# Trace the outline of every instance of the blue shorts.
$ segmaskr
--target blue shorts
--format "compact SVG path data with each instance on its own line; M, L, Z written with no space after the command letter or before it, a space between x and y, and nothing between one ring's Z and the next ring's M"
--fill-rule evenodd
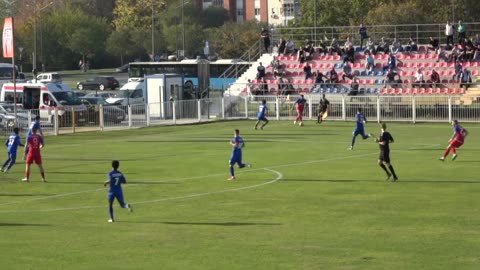
M16 151L14 152L12 152L8 151L7 153L9 158L13 160L17 159L16 158L16 154L17 155Z
M237 153L233 152L230 158L229 164L232 165L236 164L234 163L242 164L242 154L241 152Z
M268 121L268 119L264 116L258 116L258 120L261 121Z
M109 192L108 194L108 198L109 202L113 202L115 198L116 198L119 203L121 204L125 203L124 202L123 192L121 191L117 191L113 192Z
M354 138L355 137L359 135L361 135L364 139L368 137L369 136L365 134L365 130L362 128L363 129L358 129L356 128L353 133Z

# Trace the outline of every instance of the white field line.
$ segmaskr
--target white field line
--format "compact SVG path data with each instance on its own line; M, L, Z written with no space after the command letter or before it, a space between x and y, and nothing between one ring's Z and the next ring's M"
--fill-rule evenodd
M283 178L283 174L277 171L267 168L263 169L273 173L277 175L275 179L262 183L254 185L231 189L227 189L218 191L214 191L202 193L193 194L181 196L173 197L152 200L136 202L131 205L134 205L152 203L184 199L206 196L225 193L230 192L234 192L243 190L252 189L263 186L275 183ZM97 208L103 208L106 206L84 206L80 207L72 207L58 208L54 208L35 210L14 210L0 211L0 213L14 213L47 212L63 211L72 210L92 209Z
M369 156L377 154L379 152L375 152L371 153L358 155L345 156L329 159L315 160L295 163L283 164L253 169L244 172L244 173L265 170L277 173L277 174L282 174L272 169L273 168L279 168L306 165L316 163L348 159ZM196 197L241 190L257 187L276 182L277 180L272 180L264 183L232 190L228 190L186 195L177 197L134 203L138 204L150 202L158 202L177 199ZM68 196L105 190L105 188L100 188L98 189L60 194L27 200L0 204L0 206L24 203L28 202L51 199L52 198L64 197ZM0 210L0 213L34 212L47 212L51 211L74 210L97 208L101 208L104 206L83 206L85 207L61 208L57 208L41 210L32 210L4 211ZM214 174L201 176L166 180L158 181L149 181L149 183L159 183L171 181L180 181L200 179L225 175L225 173ZM414 148L410 148L405 150L394 150L394 152L409 151L416 149ZM138 184L131 184L124 187L141 186ZM438 144L425 145L429 147L440 145Z

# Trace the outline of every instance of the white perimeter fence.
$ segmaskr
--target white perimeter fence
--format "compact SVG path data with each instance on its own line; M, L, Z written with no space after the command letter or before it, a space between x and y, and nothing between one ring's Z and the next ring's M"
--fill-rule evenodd
M178 101L144 105L116 106L99 106L88 108L87 111L65 113L60 116L58 111L50 111L47 116L42 112L42 132L55 135L83 131L100 131L164 125L189 124L220 120L247 119L256 119L258 107L262 100L266 100L268 108L267 117L271 120L293 120L296 116L295 110L291 110L298 96L277 96L231 97L230 96L208 99ZM433 95L423 96L361 96L327 95L330 105L329 114L327 120L336 121L354 121L356 110L360 107L369 121L408 122L449 122L454 119L464 122L480 122L480 103L474 103L470 105L463 105L462 96ZM320 97L322 96L318 95L305 95L307 102L304 118L316 121ZM19 121L20 128L26 131L29 122L26 117L23 121ZM33 110L27 112L29 120L40 112ZM11 128L3 127L4 132L9 133Z

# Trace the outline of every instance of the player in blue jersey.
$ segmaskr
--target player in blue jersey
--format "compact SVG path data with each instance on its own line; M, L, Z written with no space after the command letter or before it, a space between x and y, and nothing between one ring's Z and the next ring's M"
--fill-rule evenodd
M127 208L130 212L134 211L131 205L124 202L123 192L121 185L126 184L126 180L123 174L118 170L119 166L119 161L115 160L111 162L113 170L108 174L108 180L104 182L104 186L110 185L109 186L108 198L109 204L109 210L110 218L107 222L114 222L113 207L113 203L116 198L122 208Z
M258 109L258 113L257 118L258 116L258 120L256 123L254 128L255 130L257 129L260 122L262 121L265 123L260 127L263 131L263 129L269 122L270 121L266 118L266 114L268 110L268 108L266 104L266 100L262 100L261 104L260 104Z
M242 163L242 149L245 145L244 141L243 140L239 135L240 131L236 129L235 128L234 137L230 142L233 148L232 154L229 161L230 167L230 173L231 177L227 179L231 181L236 179L234 171L234 165L237 164L239 168L243 168L247 166L251 168L251 165Z
M363 113L361 108L358 108L356 116L356 127L353 133L353 136L351 145L349 148L349 150L353 150L355 143L356 137L359 135L361 135L363 139L367 139L373 135L369 134L366 134L364 128L364 124L366 123L366 119Z
M7 150L8 158L3 165L1 169L2 172L8 173L12 166L15 164L16 160L17 150L18 146L24 146L21 142L19 134L19 130L16 126L13 131L14 131L7 139L5 143L6 147L7 145Z
M36 128L36 129L38 133L42 138L44 137L43 134L41 127L40 121L40 117L38 114L35 118L35 119L36 120L31 123L27 132L26 138L26 142L30 141L29 140L29 138L32 134L32 128ZM28 149L27 149L24 155L23 160L25 160L28 153Z

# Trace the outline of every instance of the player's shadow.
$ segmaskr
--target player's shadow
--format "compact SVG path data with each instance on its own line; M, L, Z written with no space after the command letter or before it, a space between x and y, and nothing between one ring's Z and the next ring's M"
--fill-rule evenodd
M209 226L275 226L282 225L284 224L279 223L275 223L253 222L182 222L164 221L154 222L132 221L120 221L123 223L143 223L147 224L154 223L170 225L178 225Z
M33 226L37 227L46 226L53 226L49 224L37 224L21 223L4 223L0 222L0 227L6 226L4 227L10 226L14 227L21 226Z
M365 180L352 180L346 179L342 180L338 179L339 180L317 179L283 179L278 183L285 182L324 182L339 183L366 182L381 183L385 183L390 182L381 179ZM419 183L426 184L430 183L441 184L480 184L480 181L468 180L421 180L407 179L403 180L401 179L396 183Z

